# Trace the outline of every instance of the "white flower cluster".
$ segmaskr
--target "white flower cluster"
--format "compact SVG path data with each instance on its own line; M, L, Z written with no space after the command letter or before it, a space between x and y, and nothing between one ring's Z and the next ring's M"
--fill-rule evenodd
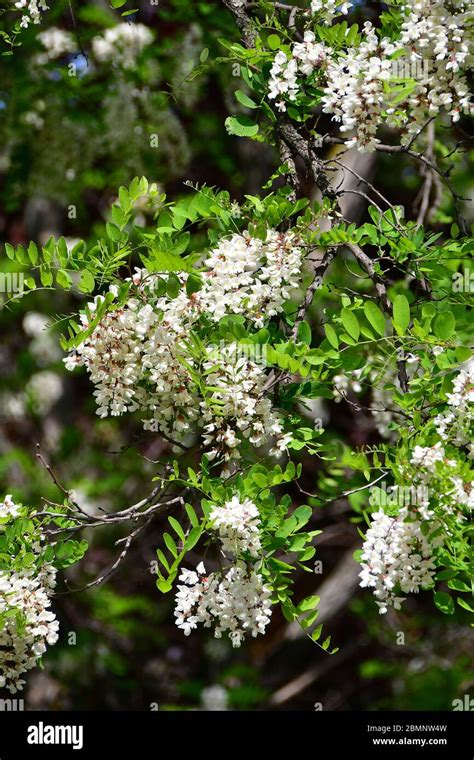
M36 56L35 60L38 64L42 65L50 61L74 52L77 48L77 44L72 34L56 27L52 27L38 34L38 38L45 50Z
M386 107L386 96L384 85L391 77L391 61L389 57L397 49L392 42L385 38L380 41L375 29L369 21L364 26L364 37L359 47L348 49L347 53L329 63L327 74L327 82L322 100L323 112L333 115L333 119L341 123L341 133L352 133L355 129L355 135L346 141L348 148L357 145L360 149L373 150L375 146L377 129L382 120L382 112Z
M260 515L256 506L249 498L241 502L238 496L235 496L223 506L214 506L209 515L213 529L217 531L222 544L223 553L236 557L246 552L256 558L261 550L260 529Z
M200 696L202 709L206 711L224 711L228 710L229 696L227 689L219 684L215 684L203 689Z
M275 58L270 73L268 98L273 99L279 98L275 106L281 111L286 111L286 105L283 96L291 101L295 101L299 91L298 74L308 76L317 70L322 70L326 68L330 60L330 49L323 44L315 41L315 34L308 30L304 35L303 41L295 44L290 58L282 51L278 52Z
M435 445L428 447L415 446L412 453L411 464L415 467L415 471L411 476L414 482L424 485L424 492L436 496L444 514L455 514L460 519L464 519L463 511L474 509L474 482L465 480L456 472L459 463L454 459L449 459L440 440ZM423 519L432 519L435 513L428 498L418 505L417 511Z
M61 398L63 391L63 384L61 376L55 372L48 370L43 370L32 375L26 386L26 392L33 403L35 412L41 416L47 415L57 401Z
M179 579L182 583L178 587L175 611L176 625L187 635L201 623L206 627L214 626L214 636L221 639L223 633L228 633L234 647L239 647L248 633L255 637L259 634L263 634L271 616L271 590L263 581L262 576L255 571L247 568L244 562L239 562L231 567L222 575L218 573L207 574L202 561L193 572L183 568Z
M411 463L415 465L421 465L422 467L431 468L438 462L444 461L445 456L445 452L440 441L432 447L423 447L416 445L413 450L411 459Z
M124 68L131 68L135 65L137 58L142 51L153 42L153 35L150 29L145 25L138 23L133 23L123 22L106 30L103 35L94 37L92 41L92 48L94 56L98 61L104 63L113 62Z
M443 0L419 0L402 8L405 18L402 26L400 44L409 54L409 61L425 60L429 62L429 72L428 81L418 81L415 90L410 94L407 105L410 109L410 120L408 124L408 133L416 132L423 124L429 116L435 116L444 108L454 121L458 120L462 111L471 111L469 88L466 80L461 71L472 51L472 29L473 13L471 0L452 0L448 3Z
M318 14L318 16L322 16L326 22L331 22L337 15L347 15L347 14L352 6L352 2L339 2L339 0L311 0L310 10L312 14Z
M419 590L433 585L435 570L433 551L441 542L440 538L431 539L423 534L420 520L411 518L409 508L404 507L396 517L389 517L382 509L372 515L372 523L367 532L362 552L361 586L372 588L380 614L385 614L390 605L399 610L405 598L397 595L399 591L404 594L415 593Z
M17 0L14 4L15 8L23 12L23 15L20 24L21 27L26 28L31 24L29 23L39 24L41 20L41 12L47 11L49 7L44 0Z
M270 230L266 241L254 240L247 236L235 235L210 252L205 262L206 270L202 273L203 287L188 297L185 286L187 274L180 274L182 287L176 298L160 297L153 302L153 288L157 277L139 269L132 279L138 290L137 298L131 298L122 306L105 314L89 336L65 361L68 370L81 365L86 367L96 388L97 413L103 417L138 410L146 413L145 429L159 431L180 442L199 425L204 428L205 444L215 444L209 455L213 457L222 454L226 460L238 458L238 446L243 438L255 446L262 446L272 437L277 437L275 453L281 453L289 442L280 418L273 410L270 399L264 393L267 376L264 366L239 352L237 344L224 345L216 355L213 346L207 346L203 366L206 384L213 389L202 396L197 388L194 371L199 369L188 348L189 336L203 314L216 323L226 314L242 314L258 327L267 319L280 312L292 286L297 285L302 263L302 254L291 233L283 234ZM94 314L103 299L99 296L88 308ZM89 326L89 318L84 313L80 318L85 329Z
M265 241L252 237L246 233L242 235L236 234L230 238L221 240L216 248L211 251L205 261L207 271L203 274L204 286L197 295L201 308L210 314L213 321L217 321L227 314L241 314L254 323L255 327L263 327L264 321L280 313L284 302L289 299L291 289L298 286L301 273L303 254L292 232L282 233L269 229Z
M382 125L402 129L402 142L406 141L423 126L427 119L445 110L455 122L459 119L461 112L472 112L469 90L463 69L467 67L472 56L472 40L468 35L473 16L470 0L454 0L447 6L443 0L418 0L412 5L402 6L402 20L399 39L380 38L374 26L368 21L364 23L362 41L358 47L351 47L339 54L316 41L313 32L305 32L303 43L296 43L289 59L283 51L277 53L271 71L269 83L269 99L278 99L276 106L282 111L286 110L286 100L295 101L302 84L301 77L312 75L315 70L323 70L324 95L322 99L322 109L341 124L341 132L350 134L346 142L349 147L356 145L361 150L371 151L376 148L378 128ZM416 80L413 87L407 87L405 95L394 105L386 85L388 81L401 79ZM336 7L336 2L325 3L315 0L311 9L316 13L324 6L330 22ZM348 10L345 5L340 7L340 13Z
M470 450L470 456L474 458L474 445L472 441L472 427L474 419L474 359L471 359L454 379L453 392L447 395L447 402L449 409L436 417L434 421L439 436L444 440L450 439L457 446L467 445Z
M276 437L276 444L270 453L278 456L285 450L291 438L288 434L284 435L281 417L273 411L271 400L263 391L268 378L263 367L246 356L239 355L237 344L230 344L220 349L217 358L212 349L208 348L211 358L204 363L206 382L214 389L200 404L200 424L204 425L204 444L215 446L208 453L209 458L213 459L220 454L227 460L240 458L239 449L241 438L246 439L255 447L263 446L272 437Z
M33 311L27 313L24 318L22 324L24 332L31 338L28 348L29 353L31 353L38 365L43 366L56 362L61 358L61 351L57 341L49 329L50 325L50 320L46 315Z
M11 573L0 570L0 614L2 618L2 625L0 631L0 687L6 687L13 694L22 689L25 682L21 676L36 665L39 659L45 652L48 644L53 645L57 642L59 624L50 608L50 595L55 585L56 569L48 564L43 567L38 575L32 569Z
M5 496L4 500L0 505L0 519L8 519L15 518L19 516L19 509L17 505L15 505L12 499L12 496L8 494Z

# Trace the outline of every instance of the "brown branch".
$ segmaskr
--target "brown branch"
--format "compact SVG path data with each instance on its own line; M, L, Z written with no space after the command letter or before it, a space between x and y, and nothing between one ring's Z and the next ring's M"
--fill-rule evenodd
M255 27L247 12L248 3L247 0L242 0L239 2L235 0L223 0L224 4L233 15L238 26L242 34L242 40L246 48L250 48L254 47L257 34Z
M379 300L387 313L391 316L393 316L392 306L388 298L387 291L384 281L380 274L376 272L375 266L373 261L356 243L347 243L347 246L357 260L365 270L374 283L375 289ZM397 362L399 383L403 392L407 392L409 388L409 382L406 367L406 363L404 359L399 359Z
M320 191L323 197L327 197L332 200L336 200L336 193L325 171L325 166L323 160L318 157L310 147L306 138L300 134L296 127L289 121L287 117L281 116L277 118L277 133L294 155L302 159L314 182Z
M312 262L313 266L313 273L314 277L312 282L306 292L303 301L297 311L291 335L296 340L299 325L305 317L307 311L311 305L316 291L321 284L321 279L329 266L334 257L336 252L336 248L328 248L322 255L318 261Z

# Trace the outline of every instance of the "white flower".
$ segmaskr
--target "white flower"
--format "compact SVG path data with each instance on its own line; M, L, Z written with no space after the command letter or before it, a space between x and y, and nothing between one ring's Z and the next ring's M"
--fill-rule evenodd
M427 119L445 110L454 121L459 120L461 113L473 113L473 108L466 78L463 73L472 57L473 45L470 30L472 15L469 0L456 0L447 8L443 0L419 0L413 4L401 6L402 20L400 39L393 42L388 38L380 38L371 22L364 22L360 44L338 52L316 42L314 32L306 31L303 42L295 43L290 58L282 51L278 52L271 67L268 97L276 100L279 110L286 110L286 101L295 101L306 78L319 71L318 85L325 87L321 108L338 122L342 133L348 133L346 145L364 151L373 151L378 144L377 132L382 125L402 130L402 142L406 143L425 123ZM330 23L336 14L348 12L351 3L337 4L336 0L311 0L311 11L322 20ZM406 97L395 104L386 82L401 77L415 80L415 87L407 91ZM396 62L404 61L406 72L394 71L394 53L398 54ZM423 65L419 73L416 67L421 61Z
M52 27L38 34L38 38L46 50L35 57L35 61L40 65L73 52L77 49L77 44L74 39L73 35L59 28Z
M47 414L62 395L63 391L63 385L61 377L56 373L48 370L44 370L33 375L27 383L26 388L27 393L32 397L37 413L43 416Z
M201 693L201 702L203 710L212 711L224 711L228 709L228 692L224 687L218 684L217 684L204 688Z
M36 312L28 312L23 319L22 326L26 334L32 337L38 337L49 327L49 321L46 315Z
M237 495L230 500L222 507L214 506L209 516L212 523L212 527L217 530L222 543L223 551L235 557L247 552L256 558L261 550L261 544L259 531L260 517L257 507L251 500L245 499L242 503Z
M431 468L438 462L442 461L445 457L445 451L440 441L431 447L422 447L417 445L414 447L411 459L411 463L415 465L420 465L425 468Z
M39 24L41 20L41 12L49 10L49 7L44 0L17 0L14 4L15 8L24 12L20 23L20 27L27 28L30 23Z
M339 2L339 0L311 0L311 4L310 8L312 14L317 14L323 18L327 22L331 22L336 15L347 15L353 3L347 2Z
M54 338L49 330L49 321L46 315L36 312L28 312L23 319L23 328L26 334L32 337L28 349L33 356L38 365L43 366L57 361L61 355L57 340Z
M45 565L37 576L32 569L16 572L0 571L0 613L3 617L0 632L0 685L6 685L12 695L23 688L24 682L20 677L36 665L39 657L46 651L46 644L53 645L57 642L59 624L50 608L50 594L55 585L56 569L51 565Z
M202 369L206 374L206 383L213 390L203 394L195 379L196 361L188 349L189 335L204 314L208 321L217 322L227 314L239 314L257 327L262 327L267 320L281 312L294 287L300 283L303 254L293 234L269 230L264 241L245 234L224 239L205 256L202 289L188 297L186 291L187 273L179 274L181 288L176 298L156 297L154 291L157 277L144 270L136 270L131 279L136 291L123 306L105 314L85 341L64 360L68 369L84 365L96 387L94 392L100 417L121 415L128 411L141 410L145 429L162 433L179 443L199 428L203 429L205 444L210 446L209 457L223 456L225 460L238 458L240 445L245 438L254 446L264 446L276 436L276 449L280 455L287 447L281 420L264 391L268 376L263 363L241 352L238 344L226 344L216 352L213 346L207 346ZM93 315L104 299L99 297L87 306ZM89 317L82 313L81 319L84 329L89 326Z
M390 517L381 510L372 515L372 523L367 532L362 552L361 586L372 588L380 614L386 613L389 606L399 609L405 598L397 595L399 590L404 594L417 592L422 588L431 587L434 581L435 568L433 549L440 545L442 538L431 540L421 530L422 523L410 515L409 509L404 507L396 517Z
M0 518L16 518L19 514L19 510L18 506L14 504L13 500L11 495L6 495L4 499L3 503L0 503Z
M265 585L261 576L253 570L249 570L243 562L239 562L221 575L217 573L206 574L203 563L195 569L199 577L197 582L190 581L188 574L180 574L182 584L178 586L175 611L176 625L187 635L201 623L206 627L214 626L214 635L219 639L223 633L228 633L234 647L239 647L247 634L254 636L264 633L271 616L271 592L269 587Z
M242 314L252 321L258 327L262 327L265 319L276 315L282 311L283 303L289 298L291 289L297 287L300 282L303 254L292 233L279 233L274 230L268 230L265 241L246 235L233 235L230 239L225 238L209 254L205 261L207 271L203 274L204 286L198 295L200 304L210 315L213 320L217 321L227 314Z
M324 44L315 42L315 34L308 30L304 35L303 42L296 43L292 51L292 56L289 60L283 51L279 51L276 55L270 73L268 98L273 99L278 99L277 106L281 111L287 110L282 95L292 101L296 100L299 88L298 74L308 76L318 69L323 69L327 66L329 58L329 50Z
M150 29L143 24L123 22L106 30L103 35L94 37L92 41L92 47L93 53L96 59L101 62L114 62L125 68L131 68L135 65L138 55L148 46L153 42L153 35Z
M454 379L452 393L447 393L447 404L449 408L437 416L434 421L438 433L443 440L451 439L456 446L470 445L473 437L474 407L474 360L470 359L464 366Z

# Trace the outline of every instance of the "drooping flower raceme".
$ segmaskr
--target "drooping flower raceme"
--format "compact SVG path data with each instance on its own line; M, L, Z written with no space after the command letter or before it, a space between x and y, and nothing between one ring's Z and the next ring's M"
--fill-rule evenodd
M323 111L332 115L341 125L341 132L348 133L355 132L355 136L345 141L348 147L355 145L362 149L373 150L376 143L376 131L382 119L382 112L385 108L386 98L384 85L390 78L391 61L389 56L395 52L396 46L388 39L379 39L376 31L369 21L364 26L364 38L359 47L348 49L347 53L331 61L328 66L327 81L322 102Z
M318 17L322 17L327 22L331 22L337 15L346 15L349 11L353 4L350 2L339 2L339 0L311 0L310 9L312 14L318 14Z
M43 370L32 375L26 386L26 391L27 395L31 400L35 410L39 415L44 416L48 413L57 401L61 398L63 391L62 377L58 374L49 370Z
M234 647L239 647L248 633L254 637L264 633L271 616L271 590L255 570L249 570L243 561L232 566L222 575L218 573L206 574L205 565L201 562L193 572L183 568L179 578L181 582L177 590L175 611L176 625L187 635L201 623L206 627L214 627L215 638L221 638L223 633L228 633Z
M441 462L445 457L445 452L440 441L432 447L423 447L416 445L413 450L411 461L412 464L417 465L422 465L423 467L432 468L436 462Z
M5 497L3 503L0 503L0 519L11 519L17 517L19 514L19 509L17 505L12 501L12 496L8 494Z
M448 4L443 0L418 0L413 4L406 4L402 9L405 17L402 26L400 43L406 51L408 59L414 63L420 60L428 61L428 80L417 81L414 91L409 95L410 119L407 124L408 135L417 131L429 116L436 116L443 108L454 121L458 121L462 112L472 111L468 84L463 73L472 50L472 25L474 17L472 3L468 0L451 0Z
M461 370L454 379L452 393L447 394L447 404L449 408L435 418L434 423L440 437L444 440L450 439L456 446L469 446L470 456L474 457L473 431L474 415L474 362L472 358Z
M415 446L410 462L414 470L406 475L416 484L422 484L425 488L425 492L438 501L440 507L444 515L456 515L458 520L464 520L466 511L471 510L474 506L474 481L466 480L462 473L463 464L461 460L447 456L441 441L429 447ZM427 520L433 518L435 513L429 499L417 506L421 517Z
M323 86L322 109L340 124L341 133L349 133L345 144L369 151L376 148L378 128L384 125L402 130L402 143L406 142L432 117L444 111L456 122L462 112L473 112L465 73L472 54L472 37L470 33L473 17L470 0L455 0L447 7L443 0L419 0L415 4L402 6L398 37L383 37L369 21L363 24L361 43L337 51L317 41L312 31L305 32L303 41L295 44L289 56L283 51L278 52L271 68L268 95L282 112L286 110L286 101L296 102L309 77L318 72L317 87ZM337 14L347 12L347 3L339 8L333 2L324 4L327 23ZM410 80L405 90L393 89L392 85L405 81ZM317 13L323 4L316 0L311 7Z
M48 11L49 7L44 0L18 0L14 3L14 7L23 12L23 15L20 23L20 27L27 28L31 23L35 24L39 24L41 20L41 12Z
M0 689L5 687L13 694L22 689L24 684L23 675L38 664L48 645L54 645L58 638L59 623L51 609L51 596L56 584L56 567L42 556L44 535L41 531L28 529L20 539L17 534L12 545L10 532L14 522L24 515L24 508L14 502L11 495L6 495L0 506L0 533L3 543L0 570ZM22 552L26 552L29 562L25 565L21 563ZM13 563L7 562L9 555Z
M135 65L137 58L142 51L153 42L153 34L147 26L139 23L131 23L123 22L112 27L106 30L103 35L94 37L92 41L92 50L95 58L100 62L104 63L113 62L124 68L131 68Z
M298 74L308 76L317 70L322 70L326 68L330 60L331 50L322 43L317 42L313 32L307 31L304 35L303 42L295 43L290 59L283 51L279 51L275 58L270 73L268 98L277 100L276 104L280 111L286 111L285 97L292 102L296 100L300 87L298 80Z
M283 435L283 424L280 415L273 410L271 399L263 392L268 378L264 367L246 356L240 355L238 344L229 344L219 349L217 356L213 348L207 348L209 358L203 365L207 381L212 388L200 405L201 414L199 424L204 426L204 444L213 446L208 455L212 460L221 453L225 460L240 458L239 447L243 440L248 440L254 447L260 447L273 438L277 438L271 453L278 456L286 449L287 438Z
M48 62L74 52L77 48L77 43L72 34L56 27L51 27L43 31L38 34L38 38L44 48L44 52L40 53L35 57L35 61L39 64L44 64Z
M246 233L223 239L216 248L212 249L205 261L206 270L203 274L204 285L197 295L200 308L208 312L213 321L218 321L227 314L241 314L251 321L256 327L263 327L264 321L280 313L284 303L290 296L291 289L298 286L300 279L303 254L293 233L280 233L274 230L268 230L265 242Z
M256 505L249 499L240 500L238 496L235 496L223 506L214 506L210 514L211 525L218 533L224 553L236 557L245 552L257 558L261 549L260 530L260 516Z
M53 645L57 642L59 624L50 608L50 595L56 583L56 570L51 564L45 564L39 574L31 568L16 572L0 571L0 614L2 618L2 625L0 631L0 687L6 686L12 694L23 688L24 682L20 676L37 665L39 659L44 653L48 645Z
M239 458L238 445L245 439L255 446L262 446L276 437L274 453L283 452L288 442L280 416L273 410L271 402L264 392L267 374L261 362L242 353L236 343L218 347L207 345L198 360L192 352L190 344L192 330L198 330L202 318L215 323L228 313L241 315L257 327L281 311L291 289L299 283L303 255L292 233L281 234L269 229L265 242L246 235L234 235L220 244L206 256L201 289L189 295L186 291L187 273L179 273L181 287L176 298L154 294L157 276L140 269L132 278L136 296L106 312L89 335L65 361L69 370L79 365L85 365L96 387L95 393L99 415L103 417L138 410L145 412L144 427L180 441L197 428L203 428L205 444L211 446L210 457L222 455L224 459ZM86 329L104 300L99 296L81 316L82 326ZM208 390L202 391L202 384L196 383L196 374L203 371Z
M396 517L390 517L382 510L373 514L371 526L367 532L362 552L361 586L372 588L380 614L386 613L390 605L399 610L405 598L397 594L417 593L421 588L431 587L434 581L435 565L433 551L443 539L438 538L430 540L421 529L422 523L410 515L409 509L404 507Z

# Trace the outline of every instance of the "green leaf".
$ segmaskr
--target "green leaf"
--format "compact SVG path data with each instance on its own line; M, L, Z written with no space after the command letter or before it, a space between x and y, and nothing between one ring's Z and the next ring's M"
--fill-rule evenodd
M372 301L366 301L364 304L364 312L367 319L376 332L381 336L385 336L385 329L386 323L385 316L376 304Z
M327 338L329 342L333 348L338 349L339 347L339 340L336 332L332 326L327 322L324 326L325 333Z
M267 44L271 51L272 50L278 50L281 44L281 41L279 36L275 34L270 34L267 39Z
M179 537L184 543L185 537L185 535L183 530L180 524L176 519L169 515L168 520L170 524L174 529Z
M190 273L187 279L186 284L186 292L189 297L194 293L200 290L202 286L202 280L198 275L194 273Z
M178 552L176 544L174 540L170 534L168 533L164 533L163 538L164 542L166 546L175 559L178 555Z
M395 297L393 304L393 323L399 336L405 334L410 322L410 307L407 299L404 295L400 294Z
M316 595L305 598L297 607L299 613L315 609L319 605L320 597Z
M449 615L453 614L454 610L454 602L451 596L445 592L438 591L434 593L434 599L436 607L442 612Z
M236 99L244 106L252 109L258 108L258 106L250 97L240 90L236 90L235 95Z
M159 560L166 570L167 573L169 573L170 569L168 562L165 555L164 554L160 549L156 549L156 553Z
M198 542L202 533L201 527L194 527L189 533L188 538L187 536L185 547L186 551L191 550Z
M35 266L38 260L38 250L36 245L34 242L30 242L27 250L31 263Z
M50 268L43 264L42 264L40 268L40 278L41 282L44 287L50 287L53 283L53 276L51 272Z
M447 340L452 337L455 330L456 323L455 318L451 311L444 311L438 315L434 322L433 327L434 334L441 340Z
M172 588L172 582L169 581L162 578L161 578L157 580L156 584L158 589L163 593L168 593Z
M193 527L197 527L199 524L199 520L194 509L190 504L186 503L185 505L185 509L191 524Z
M65 289L70 289L72 282L71 276L69 274L66 270L61 269L57 271L56 278L57 284L61 287Z
M353 339L357 341L359 337L360 333L360 328L358 320L353 311L347 308L343 308L341 311L341 319L344 326L348 333Z
M310 325L306 321L302 321L298 327L297 336L299 341L307 345L311 344L312 337L312 333Z
M181 287L180 282L177 276L173 274L171 274L168 279L166 287L166 291L169 297L173 299L177 297Z
M93 292L95 285L95 281L93 275L87 270L82 270L80 278L78 285L80 291L85 293L89 293Z
M7 255L7 257L11 260L15 260L15 251L14 246L9 243L5 243L5 251Z
M185 271L187 267L186 263L180 256L173 252L158 250L153 250L150 257L142 256L142 259L149 272L174 272Z
M229 133L234 135L248 137L253 137L259 132L259 126L252 121L249 116L243 115L228 117L225 121L226 128Z

